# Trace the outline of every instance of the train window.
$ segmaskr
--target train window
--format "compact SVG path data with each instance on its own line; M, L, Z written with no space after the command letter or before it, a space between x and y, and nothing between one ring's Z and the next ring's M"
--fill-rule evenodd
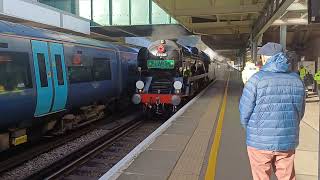
M0 43L0 48L8 48L8 43Z
M46 66L45 57L43 53L37 53L37 58L39 67L40 79L41 87L48 87L48 83L47 74Z
M129 75L133 75L133 76L137 75L137 68L136 64L131 63L131 65L129 62L128 67L128 73Z
M0 52L0 93L2 93L12 91L17 91L25 89L32 88L32 84L30 67L29 62L29 54L27 53L15 52Z
M93 61L93 69L94 79L97 81L107 80L111 80L111 72L110 59L104 58L94 58Z
M61 59L61 55L55 55L55 59L57 72L58 85L64 85L63 71Z
M69 72L69 78L71 83L80 83L93 81L92 70L93 69L89 66L72 66L68 68Z

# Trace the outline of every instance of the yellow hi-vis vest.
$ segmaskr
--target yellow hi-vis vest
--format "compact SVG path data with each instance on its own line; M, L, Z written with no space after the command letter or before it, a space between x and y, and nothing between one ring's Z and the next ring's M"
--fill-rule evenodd
M303 80L307 73L307 69L303 67L304 68L300 68L299 72L301 80L302 79Z
M318 83L316 84L320 84L320 70L314 75L314 80Z

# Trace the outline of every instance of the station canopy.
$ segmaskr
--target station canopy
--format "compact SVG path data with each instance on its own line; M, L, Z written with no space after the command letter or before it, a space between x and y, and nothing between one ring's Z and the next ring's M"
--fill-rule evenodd
M215 49L234 49L246 46L251 32L255 38L256 38L263 34L272 25L278 26L280 25L307 24L307 0L196 0L154 0L157 4L178 21L187 29L193 33L196 34L202 35L202 40L211 47Z

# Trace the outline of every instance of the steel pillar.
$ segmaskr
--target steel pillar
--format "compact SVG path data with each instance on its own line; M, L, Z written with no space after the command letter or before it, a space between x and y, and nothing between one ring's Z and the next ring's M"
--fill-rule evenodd
M252 44L252 50L251 48L252 54L252 59L253 63L256 63L257 61L257 53L258 49L257 48L258 46L257 41L253 41Z
M283 47L284 51L286 49L286 45L287 33L287 26L285 25L281 25L280 28L280 43Z
M252 62L255 63L257 62L257 58L258 44L259 42L257 41L261 40L260 35L258 39L254 39L253 33L252 35L251 33L250 39L251 55Z

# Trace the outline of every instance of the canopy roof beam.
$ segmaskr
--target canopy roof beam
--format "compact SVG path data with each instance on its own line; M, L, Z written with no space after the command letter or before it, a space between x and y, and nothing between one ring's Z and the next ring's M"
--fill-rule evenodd
M200 23L193 23L192 25L193 29L197 29L210 28L226 28L242 26L248 27L248 26L252 25L252 21L250 20L246 20L248 21L238 21L222 22L216 22Z
M173 11L173 15L177 17L182 16L191 16L189 15L196 16L203 16L222 15L229 15L246 14L250 13L254 14L258 14L261 12L259 11L263 6L265 4L260 3L259 4L249 5L243 5L238 7L232 8L212 8L212 7L205 9L176 9Z
M286 12L287 8L296 0L269 0L267 1L262 13L257 20L254 26L253 27L252 34L254 42L255 41L257 41L260 36L271 26L273 22L283 15Z

